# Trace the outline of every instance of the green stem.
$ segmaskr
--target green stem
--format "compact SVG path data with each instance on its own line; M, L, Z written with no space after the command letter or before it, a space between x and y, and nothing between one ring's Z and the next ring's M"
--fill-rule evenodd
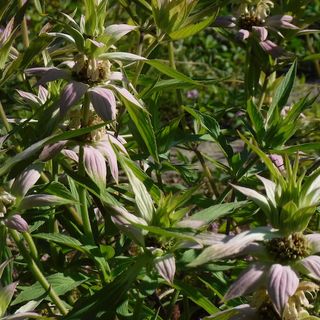
M0 101L0 116L1 120L3 123L4 127L5 127L7 132L10 132L11 131L11 127L10 123L9 123L4 110L2 103Z
M69 205L65 205L66 210L68 211L73 218L75 223L76 223L78 227L81 227L82 225L82 221L79 216L77 212L73 207ZM50 182L50 180L44 172L41 172L41 178L45 184Z
M28 245L31 257L35 260L37 261L39 260L39 256L38 251L34 242L29 232L23 232L22 234Z
M250 63L251 49L249 43L247 43L246 51L245 66L244 65L245 71L245 82L244 80L245 86L245 91L246 101L248 100L251 95L251 93L253 89L251 86L252 84L250 80L249 82L250 65L251 61Z
M241 181L241 180L243 177L248 171L256 162L258 159L257 155L255 154L251 154L252 157L248 161L246 166L239 170L239 171L236 175L231 182L231 184L236 184ZM226 197L232 189L232 186L229 184L225 189L218 199L217 198L217 203L220 203L225 200Z
M29 42L28 29L26 19L26 18L24 15L22 22L21 28L22 32L23 42L24 47L27 48L29 47ZM20 9L23 5L23 0L19 0L19 7Z
M267 88L269 80L269 77L266 75L264 79L264 82L263 82L261 95L258 103L258 108L260 111L262 107L265 99L266 93Z
M86 190L83 186L79 185L79 191L78 189L79 195L80 205L83 228L83 230L85 235L90 244L94 244L94 240L91 226L89 214L87 204L87 197ZM79 173L80 177L85 175L84 160L84 147L80 145L79 156Z
M79 195L81 214L83 226L83 230L86 237L90 244L94 244L94 239L89 216L87 198L87 194L86 190L83 186L79 185L79 190L78 188ZM82 108L82 122L81 126L85 128L88 124L89 118L89 108L90 104L89 97L85 96ZM79 168L78 168L80 176L85 176L84 157L84 146L80 144L79 149Z
M66 315L68 312L63 302L52 287L43 274L39 268L35 261L31 256L24 244L22 239L17 231L12 229L9 229L10 234L13 239L18 247L21 254L27 262L31 272L32 272L35 278L40 284L43 288L48 294L59 310L62 314L62 315Z
M163 38L163 36L159 38L161 39L155 39L152 41L144 54L144 57L147 58L159 44ZM136 68L135 75L135 76L132 82L133 86L135 87L137 84L138 79L142 71L144 65L144 61L139 61Z
M313 54L317 53L316 52L313 45L310 35L308 35L306 37L307 39L307 43L309 51ZM318 78L319 76L320 78L320 66L319 59L314 59L313 61Z
M203 169L204 174L207 178L208 180L208 184L207 184L211 194L214 194L217 199L219 197L219 193L212 175L210 170L206 163L204 158L199 150L195 149L194 150L194 151L197 157L200 162Z
M184 309L183 315L183 319L180 320L186 320L190 319L190 310L188 298L185 294L183 297L183 311Z
M169 55L169 62L172 69L176 70L175 56L174 53L174 46L173 41L169 41L168 47ZM181 90L177 89L176 92L177 100L179 108L181 105L182 107L182 97ZM183 111L182 114L184 113ZM179 109L180 111L180 108ZM184 117L183 118L184 120Z
M66 205L65 207L66 209L70 214L74 220L76 224L78 227L82 227L83 225L83 223L78 213L74 207L70 205Z
M174 312L174 307L178 299L180 294L180 290L176 290L173 296L169 306L169 310L168 315L170 320L172 318L173 310Z
M174 46L173 41L169 41L168 49L169 53L169 58L170 66L174 69L176 70L175 58L174 53Z

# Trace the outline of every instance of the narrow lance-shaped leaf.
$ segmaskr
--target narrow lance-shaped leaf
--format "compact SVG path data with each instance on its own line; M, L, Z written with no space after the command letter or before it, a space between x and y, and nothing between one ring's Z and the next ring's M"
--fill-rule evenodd
M159 202L161 197L161 191L158 187L150 177L132 160L127 157L126 157L119 155L120 158L121 156L121 161L125 163L125 165L131 169L134 174L145 186L152 197L155 201L155 202Z
M192 79L172 68L160 61L156 60L148 60L144 62L152 66L162 73L172 78L183 81L184 82L194 84L198 84L200 83Z
M0 287L0 317L2 317L5 313L9 305L14 293L15 289L17 285L17 282L15 282L5 287Z
M247 111L251 121L251 123L256 133L256 135L258 139L262 139L265 132L264 127L264 120L262 115L260 111L254 102L252 98L247 101Z
M69 199L65 199L54 195L42 194L35 194L27 196L21 201L19 208L22 209L27 209L35 207L50 206L61 205L66 204L74 202L73 201Z
M297 65L297 61L295 60L294 62L287 73L285 77L277 88L274 95L273 96L273 101L271 106L268 111L267 116L267 121L269 126L272 122L273 117L274 119L274 113L277 112L277 108L279 113L281 110L285 105L288 99L294 83L295 75L296 77Z
M135 54L124 52L109 52L99 55L99 59L117 60L132 61L146 61L147 59L141 56Z
M250 199L256 203L263 211L269 218L270 214L270 207L266 197L254 190L249 188L232 185L233 187L234 188L240 192L245 195Z
M273 176L274 177L281 183L284 179L281 174L278 168L274 165L269 157L258 147L252 143L244 136L240 133L239 134L240 138L260 157L264 162Z
M197 23L187 25L187 26L181 28L181 29L174 31L171 33L169 35L172 40L177 40L186 38L191 36L199 32L204 29L211 24L214 20L216 15L212 14L212 15L204 20Z
M174 287L178 290L182 291L185 295L197 305L204 309L204 310L210 314L214 314L220 311L218 307L217 307L207 298L202 294L200 290L195 290L194 286L192 286L186 283L181 281L175 280L174 285Z
M16 27L15 29L7 39L2 39L6 41L2 44L0 41L1 48L0 46L0 70L3 69L6 64L10 51L13 42L16 36L17 36L18 28Z
M105 30L105 34L101 37L106 46L108 47L116 42L124 36L130 32L138 28L139 27L125 24L114 24L114 25L107 26Z
M131 118L138 130L151 155L153 156L156 161L158 161L158 157L157 144L154 131L152 125L149 114L145 108L141 104L129 91L124 88L122 88L115 86L111 86L116 90L127 109Z
M1 278L5 268L7 267L12 260L13 259L9 259L0 264L0 280Z
M122 160L122 157L119 157L119 162L120 160L121 165L125 172L129 180L131 186L133 190L135 197L136 203L141 215L144 219L145 221L150 222L151 222L152 218L153 218L154 208L152 199L145 186L135 175L133 171L131 169L126 163L126 162Z
M268 199L270 200L274 207L276 207L275 193L276 191L276 184L272 181L261 176L257 175L257 177L263 184L265 188L267 196Z

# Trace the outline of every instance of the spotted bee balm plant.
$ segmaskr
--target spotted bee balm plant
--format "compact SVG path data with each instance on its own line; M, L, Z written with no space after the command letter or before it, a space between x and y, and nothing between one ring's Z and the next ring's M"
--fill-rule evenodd
M320 319L320 223L319 211L320 189L318 117L319 102L319 4L315 1L230 0L226 1L190 0L115 0L53 1L8 1L0 5L0 319L144 319L170 320L203 319L272 319L279 320Z

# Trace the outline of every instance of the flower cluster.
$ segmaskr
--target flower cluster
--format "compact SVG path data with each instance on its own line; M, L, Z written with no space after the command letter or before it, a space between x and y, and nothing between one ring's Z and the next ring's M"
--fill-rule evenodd
M249 38L252 38L256 40L264 51L276 58L283 54L284 50L268 38L268 31L271 31L281 35L280 29L288 29L297 30L299 28L293 24L293 17L289 15L270 15L270 10L273 6L273 2L268 0L266 1L261 0L254 4L250 3L248 4L244 2L239 8L237 14L234 16L220 16L215 20L214 27L231 28L236 30L236 38L239 40L245 40Z

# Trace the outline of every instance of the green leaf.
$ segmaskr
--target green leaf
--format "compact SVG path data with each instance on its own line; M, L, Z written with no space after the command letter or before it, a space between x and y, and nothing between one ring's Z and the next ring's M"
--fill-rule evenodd
M285 105L288 99L292 89L296 75L297 67L297 61L295 60L294 62L287 73L285 77L277 88L273 97L272 105L271 105L269 111L268 109L267 117L268 127L271 123L275 116L274 113L280 112L281 110Z
M235 189L243 194L256 203L256 205L260 207L262 211L266 214L268 218L270 218L271 212L270 204L269 203L267 197L252 189L244 187L233 185L232 185Z
M97 25L97 15L95 1L93 0L84 0L85 6L85 26L86 34L93 36L95 32Z
M100 42L104 43L107 48L114 44L124 36L130 32L135 30L139 27L125 24L116 24L114 25L110 25L105 28L105 33L99 36L98 36L96 40Z
M34 0L34 5L36 9L39 14L43 14L43 12L40 0Z
M258 139L260 140L262 139L265 132L264 127L264 119L260 111L254 102L252 98L247 101L247 110L249 117L251 121L252 126L254 129L256 133Z
M316 54L307 55L307 56L303 58L303 61L307 61L318 60L320 59L320 53L314 53Z
M146 61L147 59L141 56L134 54L126 52L107 52L109 53L104 53L100 55L99 54L99 59L115 60L134 61Z
M159 161L157 146L155 135L149 115L147 111L140 103L128 90L114 86L111 87L116 90L127 109L131 118L138 130L151 155L153 156L156 161Z
M189 285L181 281L175 280L173 285L175 289L179 290L183 293L191 300L196 304L202 308L207 312L210 314L213 314L220 311L215 305L210 302L210 300L205 297L200 291L199 289L195 290L194 286Z
M185 27L182 28L169 34L170 38L173 40L177 40L186 38L191 36L199 32L208 26L214 21L216 17L215 15L211 15L211 16L200 22L194 24L190 24Z
M6 1L0 1L0 21L2 24L3 20L2 22L3 17L7 12L11 10L13 6L16 6L16 2L13 0L8 0Z
M11 284L5 287L0 286L0 317L1 317L5 314L8 307L10 303L14 293L17 283L11 283Z
M233 156L233 152L232 147L231 147L222 133L218 122L210 115L203 113L202 113L197 110L196 109L184 106L183 108L188 112L201 123L201 124L207 131L214 140L218 143L221 148L222 152L226 155L226 158L230 158Z
M48 36L56 38L60 38L59 37L64 39L72 43L73 44L75 44L75 39L71 36L69 34L58 32L49 32L51 33L46 33Z
M9 55L12 44L14 40L17 35L17 29L18 31L17 27L11 34L10 36L5 43L1 45L0 52L0 69L3 69L7 61L7 59Z
M61 198L67 199L75 202L76 201L77 201L73 196L71 192L61 183L56 181L52 181L45 187L45 191L46 193L58 196Z
M320 151L320 143L304 143L306 144L302 144L286 147L281 148L283 149L275 149L270 151L273 152L277 154L290 154L295 153L299 151L306 152L311 152Z
M1 279L3 272L7 266L8 266L12 259L9 259L0 264L0 279Z
M151 233L168 238L172 238L185 240L189 240L193 242L198 242L197 239L192 236L190 232L186 233L184 233L182 228L164 228L153 226L147 226L139 224L133 224L137 227L148 231Z
M128 169L130 169L137 179L139 179L144 185L147 190L156 202L160 201L161 195L161 191L151 178L143 171L140 168L135 162L128 158L119 154L118 153L118 158L121 163L125 165Z
M64 320L92 319L92 315L100 315L99 319L114 319L117 307L121 305L125 299L128 291L131 288L132 284L139 274L142 268L146 266L151 261L152 257L145 255L136 258L134 264L130 264L126 270L110 283L106 284L102 289L91 296L82 298L80 298L73 309L68 315L64 317Z
M260 157L263 160L270 172L273 176L281 181L283 181L283 178L278 168L274 165L269 157L258 147L253 144L240 133L239 134L240 138Z
M78 49L78 50L83 51L84 49L85 44L85 40L83 36L80 31L73 27L67 23L61 22L62 21L57 21L57 23L63 26L63 27L66 31L74 40L73 42L75 43Z
M160 61L158 60L148 60L144 62L152 66L164 74L172 78L185 82L197 85L201 84L199 82L194 80L179 72Z
M86 177L81 176L67 166L65 162L61 161L62 162L59 162L62 167L67 175L69 176L80 185L86 189L100 200L107 205L115 205L117 206L122 205L104 188L105 189L100 188L90 179Z
M177 89L189 89L194 87L194 85L190 83L176 79L164 79L166 80L162 80L158 81L153 85L142 92L140 94L142 98L147 97L149 97L152 93L160 91L166 91L171 90L169 91L174 91ZM150 80L148 80L149 84Z
M128 178L134 194L135 196L136 204L139 210L141 216L145 221L149 223L152 221L154 210L153 202L151 197L142 181L139 180L131 169L127 164L126 160L124 160L124 157L119 155L119 160L123 169L125 172Z
M38 57L38 54L42 52L52 41L52 37L45 34L41 34L33 40L30 44L30 46L26 49L24 53L20 54L17 59L13 61L6 67L1 75L0 85L3 85L6 81L10 80L17 70L23 70L32 63L32 61Z
M57 273L49 276L47 278L48 281L58 295L62 295L68 292L77 287L89 278L79 273L71 275L66 275L62 273ZM33 300L37 300L45 298L50 299L46 296L49 295L37 281L36 283L30 286L24 287L21 286L22 291L13 302L12 305L14 305Z
M47 241L56 243L74 249L83 253L87 253L88 251L82 248L82 243L78 240L77 239L67 235L58 233L38 233L33 235L34 238L42 239Z
M209 223L215 220L233 212L233 210L234 210L248 203L246 202L248 201L241 201L239 202L227 203L217 204L205 209L198 212L197 212L190 217L190 220L202 220L206 222L207 223Z

